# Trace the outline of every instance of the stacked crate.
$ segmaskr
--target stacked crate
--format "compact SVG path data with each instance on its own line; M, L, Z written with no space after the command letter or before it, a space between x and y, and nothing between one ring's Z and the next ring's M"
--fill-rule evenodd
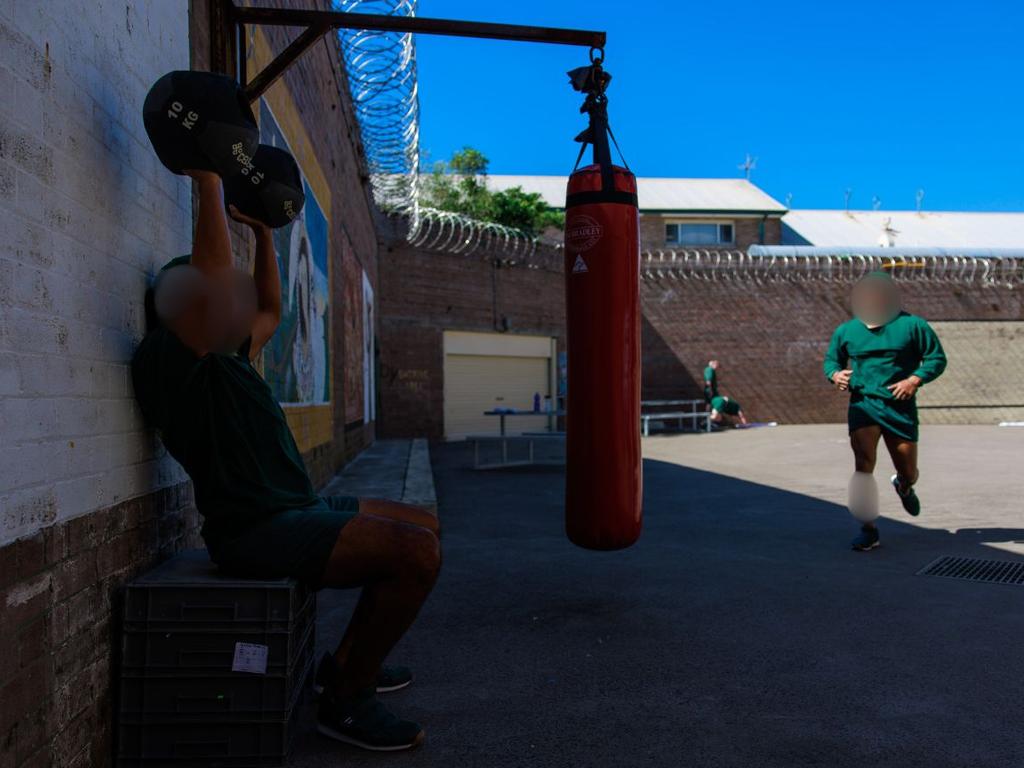
M220 575L203 549L181 554L127 586L124 601L119 684L117 747L118 767L201 766L284 766L296 729L301 697L314 661L315 593L290 579L239 579Z

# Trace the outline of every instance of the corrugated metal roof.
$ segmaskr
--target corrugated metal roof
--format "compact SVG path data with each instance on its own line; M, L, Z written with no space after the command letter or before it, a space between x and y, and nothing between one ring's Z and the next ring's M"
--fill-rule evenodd
M791 210L783 218L783 244L834 247L868 247L891 244L896 247L982 248L1024 248L1024 213L929 212L893 211Z
M781 215L786 208L746 179L680 178L654 178L642 177L637 179L640 210L652 212L707 213L749 213ZM564 208L567 176L488 175L488 187L497 190L519 186L528 192L539 193L548 204L557 208Z

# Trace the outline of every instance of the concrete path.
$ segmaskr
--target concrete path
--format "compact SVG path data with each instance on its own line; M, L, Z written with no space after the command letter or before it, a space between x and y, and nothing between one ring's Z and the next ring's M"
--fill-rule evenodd
M426 439L397 439L393 440L379 440L353 460L320 491L321 495L345 495L393 500L420 505L436 512L436 496L430 460L429 448Z
M900 512L894 496L884 495L883 548L863 555L848 550L856 528L842 505L850 463L842 426L776 428L645 440L645 533L636 547L617 553L592 553L571 546L562 531L563 474L557 467L473 473L465 446L447 445L433 449L445 549L444 573L431 600L393 658L414 667L418 679L410 689L387 697L398 713L422 721L429 731L425 746L404 756L368 754L323 740L305 726L294 766L587 766L842 767L1003 768L1024 765L1024 733L1020 691L1024 673L1024 587L983 584L914 575L937 556L954 553L1024 562L1024 431L985 427L925 427L922 440L922 517L915 521ZM319 641L324 648L338 641L355 595L322 593Z

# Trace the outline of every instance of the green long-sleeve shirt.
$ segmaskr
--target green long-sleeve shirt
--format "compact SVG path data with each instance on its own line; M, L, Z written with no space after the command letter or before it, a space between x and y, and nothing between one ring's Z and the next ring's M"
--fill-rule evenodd
M824 374L830 381L834 373L849 368L853 371L850 382L850 390L852 394L892 400L894 395L885 387L915 374L925 383L932 381L945 370L947 359L937 335L924 319L902 311L897 317L883 326L871 329L858 319L853 319L839 326L834 333L824 361Z

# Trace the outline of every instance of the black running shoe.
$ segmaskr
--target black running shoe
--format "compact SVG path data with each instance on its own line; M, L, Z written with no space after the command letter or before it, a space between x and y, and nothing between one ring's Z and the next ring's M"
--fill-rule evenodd
M410 685L413 680L413 675L409 668L402 666L393 666L383 665L379 671L376 682L376 692L381 693L397 691ZM317 694L321 694L336 674L337 664L332 654L325 653L317 669L314 681L314 689Z
M404 688L410 685L413 680L412 672L408 667L398 666L382 665L378 673L376 683L376 691L380 693L393 692Z
M872 526L864 525L861 529L861 534L854 539L851 545L853 550L858 551L867 551L880 546L880 538L877 528Z
M345 703L340 702L329 692L321 696L318 711L318 732L332 739L374 751L399 751L417 746L425 739L425 732L417 723L399 719L369 692L353 701Z
M921 505L920 500L917 496L912 485L901 491L901 486L898 473L891 476L891 482L901 501L902 505L906 512L912 516L919 516L921 509Z

